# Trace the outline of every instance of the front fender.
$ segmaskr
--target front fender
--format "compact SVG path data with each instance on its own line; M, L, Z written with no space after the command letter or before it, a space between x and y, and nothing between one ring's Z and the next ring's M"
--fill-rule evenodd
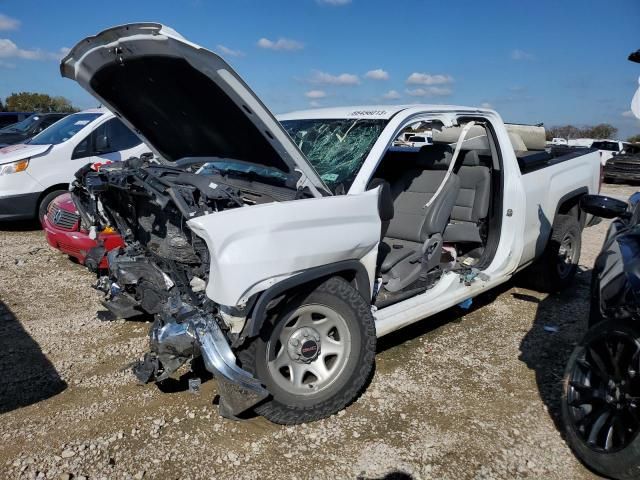
M188 221L189 228L206 242L211 254L210 274L206 290L207 296L216 303L226 306L237 306L247 302L249 296L286 278L311 269L347 260L360 260L376 251L380 239L381 225L378 208L378 188L360 194L326 197L265 204L224 211L195 218ZM370 284L374 281L375 262L365 262ZM256 289L259 283L264 288Z
M363 263L357 260L347 260L331 264L316 267L288 278L274 285L265 291L259 296L243 330L242 338L250 338L258 335L267 316L267 309L270 302L280 296L288 292L295 291L318 282L318 281L335 275L348 277L362 296L367 302L371 302L372 292L368 273Z

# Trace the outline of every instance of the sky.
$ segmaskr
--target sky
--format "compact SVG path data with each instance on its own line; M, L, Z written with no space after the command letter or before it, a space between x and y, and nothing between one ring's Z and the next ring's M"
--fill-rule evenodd
M0 99L19 91L35 91L68 97L79 109L96 106L94 99L71 80L61 78L58 63L65 52L83 38L115 25L143 21L164 22L192 41L221 54L231 64L274 113L324 106L421 103L481 106L496 109L508 122L587 125L606 122L618 127L621 139L640 132L640 121L631 116L629 105L640 76L640 65L627 61L628 54L640 48L640 1L636 0L539 0L530 2L509 0L459 1L406 0L245 0L226 1L190 0L177 1L153 0L95 2L68 0L61 2L0 0Z

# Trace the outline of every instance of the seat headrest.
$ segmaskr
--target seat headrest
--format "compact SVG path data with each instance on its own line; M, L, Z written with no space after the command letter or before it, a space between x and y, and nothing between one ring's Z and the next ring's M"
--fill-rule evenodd
M469 150L465 155L463 159L462 165L465 166L480 166L480 159L478 153L474 150Z
M428 168L439 169L448 169L452 156L450 145L440 143L440 144L427 145L420 148L418 155L418 165Z

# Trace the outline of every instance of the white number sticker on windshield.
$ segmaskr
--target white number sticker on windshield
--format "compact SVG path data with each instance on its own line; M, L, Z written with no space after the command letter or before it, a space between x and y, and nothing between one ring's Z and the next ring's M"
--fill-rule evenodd
M79 120L75 122L74 125L81 126L87 125L90 121L88 120Z

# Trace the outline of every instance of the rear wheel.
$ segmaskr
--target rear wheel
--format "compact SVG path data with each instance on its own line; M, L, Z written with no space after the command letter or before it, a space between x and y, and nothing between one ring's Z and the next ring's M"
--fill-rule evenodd
M242 367L254 374L269 390L271 397L255 409L257 413L276 423L283 424L296 424L318 420L334 414L355 400L366 385L373 371L376 343L375 328L370 306L352 286L341 278L336 277L326 281L308 293L300 295L288 302L276 319L264 326L262 333L238 354Z
M581 248L581 227L575 216L569 215L557 215L552 226L551 234L544 252L536 264L532 267L529 281L536 290L551 292L562 290L570 285L577 271Z
M572 354L568 363L563 381L562 418L568 443L580 460L598 473L618 479L640 479L640 328L630 322L606 320L591 328Z
M38 206L38 219L42 225L43 220L47 213L49 206L53 200L59 196L68 192L64 190L55 190L50 192L42 198Z

